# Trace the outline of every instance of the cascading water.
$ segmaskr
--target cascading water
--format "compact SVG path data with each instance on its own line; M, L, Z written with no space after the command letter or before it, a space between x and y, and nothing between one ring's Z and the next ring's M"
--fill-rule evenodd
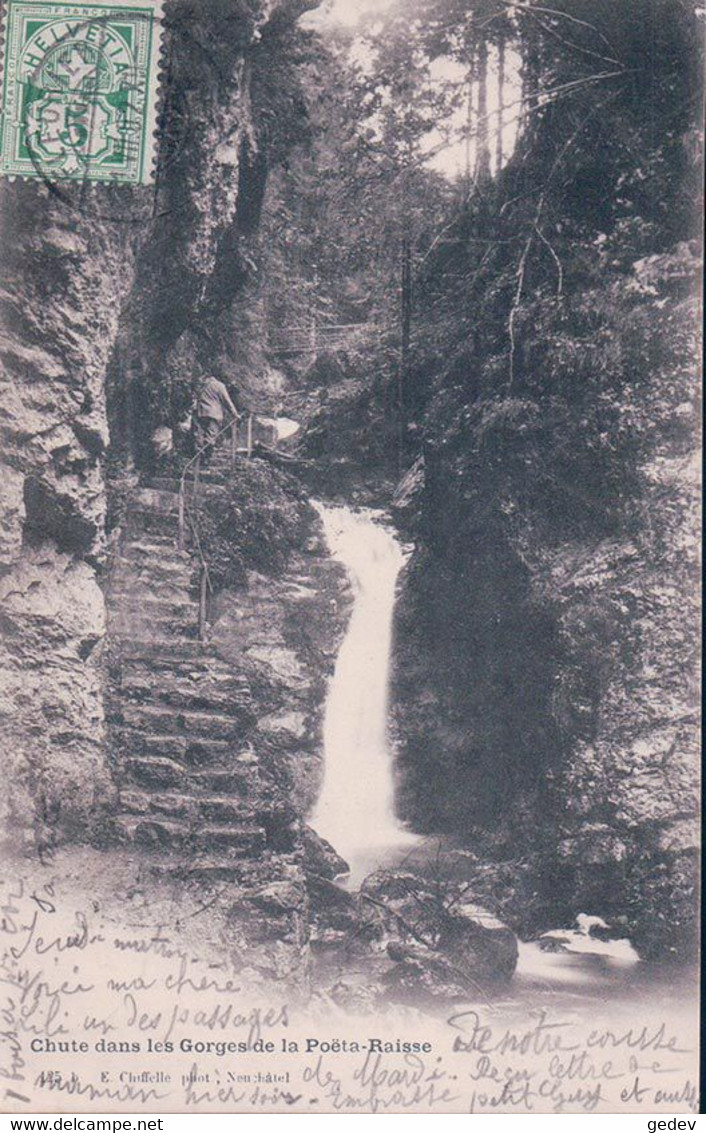
M318 505L330 551L347 568L354 593L354 606L347 632L339 653L326 704L324 727L325 765L323 787L309 824L349 862L352 881L418 840L401 826L394 814L394 778L387 729L389 665L396 580L405 560L404 552L392 533L379 524L373 511Z
M331 554L347 568L355 596L349 627L339 652L326 704L324 727L325 766L323 788L309 824L350 863L349 886L354 886L378 866L391 866L408 857L416 864L427 861L430 849L439 850L437 840L432 848L424 839L405 830L395 817L393 765L387 732L389 665L396 582L406 555L392 533L379 523L379 512L317 505ZM550 996L552 1004L574 1009L579 995L601 1000L608 992L616 1002L630 1006L640 990L639 957L627 940L609 941L593 940L588 934L588 922L598 919L581 915L577 919L578 929L546 934L560 939L559 951L544 952L538 942L519 944L519 962L510 994L520 1003L524 995L533 1007L538 993Z

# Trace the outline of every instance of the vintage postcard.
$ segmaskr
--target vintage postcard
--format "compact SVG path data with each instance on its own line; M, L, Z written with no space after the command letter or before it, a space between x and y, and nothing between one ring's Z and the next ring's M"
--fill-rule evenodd
M1 86L0 717L3 737L0 1081L3 1113L310 1113L693 1114L698 1113L699 670L699 394L704 8L694 0L44 0L5 0L0 17Z

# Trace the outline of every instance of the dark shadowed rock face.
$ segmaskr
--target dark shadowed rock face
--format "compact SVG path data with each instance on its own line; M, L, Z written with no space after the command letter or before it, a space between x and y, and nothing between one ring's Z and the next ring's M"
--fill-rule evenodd
M693 946L698 799L695 637L697 580L694 539L697 490L691 378L693 306L674 285L675 262L681 265L680 287L688 291L694 256L680 244L676 254L650 258L652 292L643 288L644 263L638 262L616 296L626 307L619 333L654 350L664 307L671 312L652 368L640 367L640 391L618 384L602 397L621 426L606 421L602 444L625 445L607 480L590 484L611 466L603 451L582 453L578 434L572 444L588 471L568 477L569 458L563 437L571 415L554 401L490 398L463 407L458 390L441 392L429 411L424 484L413 519L419 546L404 575L396 619L394 699L404 814L422 831L473 833L475 848L495 842L497 893L511 922L527 928L570 922L581 909L625 920L641 955L682 955ZM513 865L523 883L504 901L503 884ZM535 883L526 887L528 866Z

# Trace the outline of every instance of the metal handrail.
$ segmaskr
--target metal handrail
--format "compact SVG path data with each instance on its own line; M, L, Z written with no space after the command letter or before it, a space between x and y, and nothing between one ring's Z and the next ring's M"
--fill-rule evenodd
M198 482L201 457L207 448L213 449L221 437L228 432L231 436L231 461L233 465L238 451L245 453L248 460L252 456L253 438L253 413L247 418L247 440L245 450L236 447L238 417L231 418L224 427L220 429L208 446L202 446L183 468L179 483L178 516L178 549L182 551L186 549L186 531L187 521L191 531L194 549L197 553L200 564L199 631L199 639L203 640L205 631L207 599L208 591L213 592L208 563L204 555L195 511L187 503L186 483L188 475L193 466L194 473L192 499L193 503Z

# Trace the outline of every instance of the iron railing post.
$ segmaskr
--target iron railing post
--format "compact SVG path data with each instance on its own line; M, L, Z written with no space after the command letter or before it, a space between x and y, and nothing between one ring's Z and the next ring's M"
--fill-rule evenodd
M207 611L207 592L208 576L206 564L203 562L201 571L199 605L199 624L198 626L199 640L203 642L205 635L205 631Z
M183 476L179 486L178 511L178 548L181 552L185 550L185 500L184 496L185 486Z
M204 556L197 521L197 496L201 467L202 450L200 449L187 463L182 473L179 484L178 515L178 546L180 550L186 550L186 530L188 522L192 549L198 556L201 566L199 591L198 638L204 642L208 608L208 590L212 589L207 562ZM214 438L214 443L230 431L232 458L234 463L237 450L237 421L233 420L225 425ZM252 450L252 414L248 421L248 457ZM187 500L187 475L193 469L192 492Z

